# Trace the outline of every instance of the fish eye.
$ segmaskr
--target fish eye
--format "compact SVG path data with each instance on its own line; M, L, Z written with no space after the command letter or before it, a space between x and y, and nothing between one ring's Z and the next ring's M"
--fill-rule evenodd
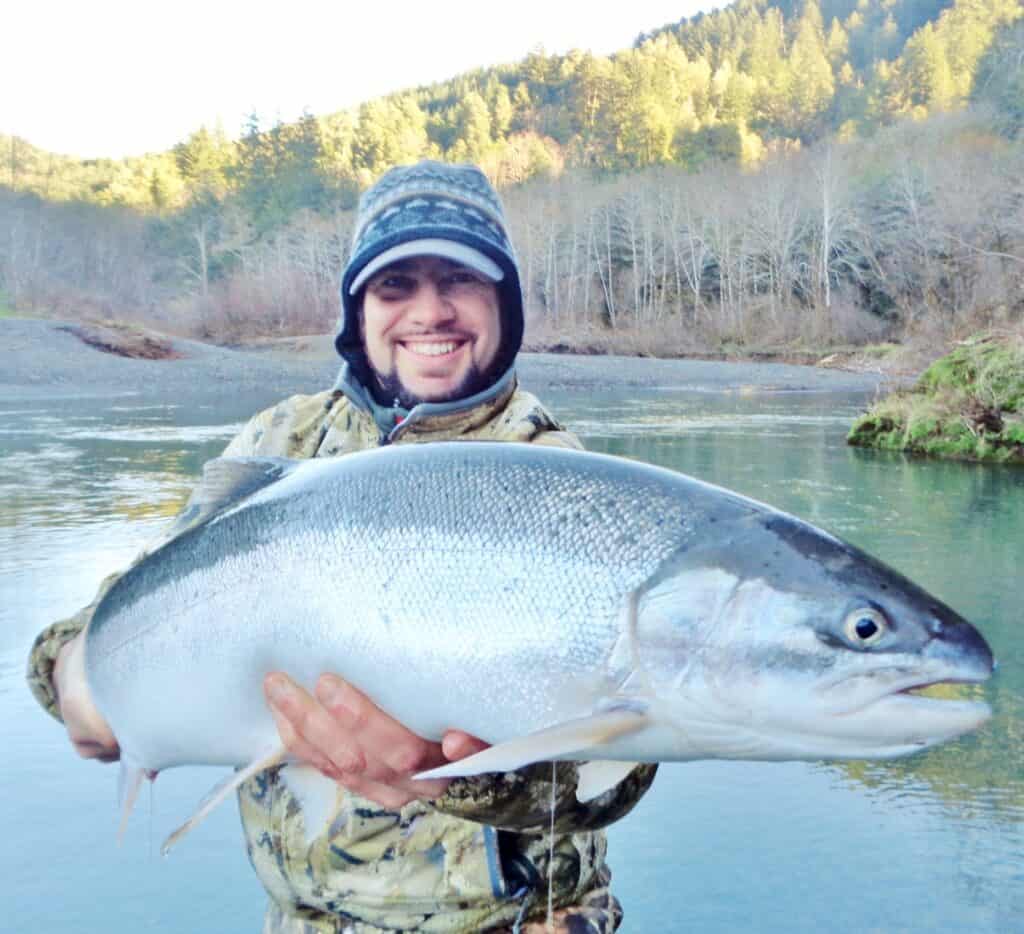
M889 622L883 613L872 607L862 607L847 615L844 625L844 629L847 639L854 645L860 647L869 647L880 641L889 628Z

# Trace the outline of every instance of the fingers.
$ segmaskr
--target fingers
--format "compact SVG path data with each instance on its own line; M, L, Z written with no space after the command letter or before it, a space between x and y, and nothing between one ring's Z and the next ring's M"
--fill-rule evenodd
M487 743L461 731L451 730L445 734L442 743L442 750L445 757L448 761L456 761L478 753L489 747Z
M335 675L323 675L317 683L315 695L336 723L346 729L361 749L375 750L375 754L364 770L371 779L384 780L397 776L408 776L442 763L444 759L439 745L423 739L410 731L379 708L362 693Z
M326 774L351 772L360 773L366 769L366 762L357 746L351 742L344 729L334 722L328 712L307 692L284 675L274 674L265 679L266 694L283 742L293 756L312 764Z
M84 739L77 739L72 735L70 739L77 754L83 758L96 760L105 763L110 763L116 761L120 758L120 749L115 743L112 747L92 740Z
M414 782L411 775L445 761L439 744L428 742L407 729L377 707L366 696L336 676L326 674L318 681L314 697L282 673L274 673L265 678L265 692L283 742L293 756L309 763L350 790L389 808L398 808L414 799L438 797L449 784L443 780Z

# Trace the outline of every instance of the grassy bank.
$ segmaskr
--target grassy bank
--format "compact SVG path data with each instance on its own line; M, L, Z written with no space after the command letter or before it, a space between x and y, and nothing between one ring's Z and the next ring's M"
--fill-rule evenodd
M849 444L949 458L1009 463L1024 463L1024 334L983 334L962 342L926 370L913 389L895 393L877 403L854 423L848 437Z

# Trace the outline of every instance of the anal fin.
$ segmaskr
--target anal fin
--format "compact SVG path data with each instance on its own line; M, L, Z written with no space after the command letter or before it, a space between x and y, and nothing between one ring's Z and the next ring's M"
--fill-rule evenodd
M301 806L304 841L307 848L329 825L337 809L338 783L324 775L312 766L293 762L282 769L282 778L289 791Z
M512 771L535 762L571 758L574 754L605 745L623 736L639 731L649 724L648 714L636 709L614 708L556 725L528 735L510 740L488 748L474 755L416 775L414 779L446 778L493 772Z
M276 765L283 761L287 755L286 749L282 744L238 771L231 773L215 785L202 800L194 813L179 827L167 837L161 848L161 854L166 856L175 843L200 823L229 795L240 785L259 772Z

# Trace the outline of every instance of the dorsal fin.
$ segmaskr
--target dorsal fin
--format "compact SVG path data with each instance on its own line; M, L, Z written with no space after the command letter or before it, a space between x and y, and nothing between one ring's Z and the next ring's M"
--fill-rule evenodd
M191 495L184 509L177 517L168 534L168 538L173 538L187 530L202 524L261 489L277 481L296 468L299 461L274 457L223 457L206 461L201 479Z

